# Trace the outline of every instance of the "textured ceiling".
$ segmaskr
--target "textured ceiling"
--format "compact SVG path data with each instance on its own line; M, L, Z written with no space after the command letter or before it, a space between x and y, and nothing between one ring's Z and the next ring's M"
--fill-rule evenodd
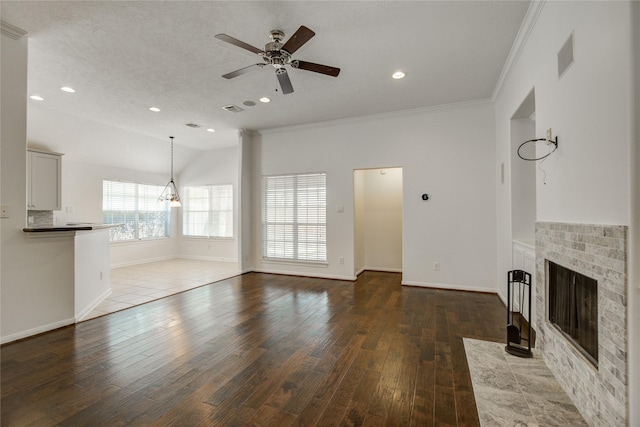
M36 106L122 128L163 141L175 134L177 143L196 149L210 149L235 143L236 128L259 130L490 98L529 4L525 1L431 1L273 2L169 1L113 2L1 1L2 19L29 32L29 94L38 94L46 98ZM294 58L340 67L342 73L336 78L301 70L288 69L295 92L286 96L276 91L275 70L269 66L227 81L220 75L260 61L255 55L214 38L217 33L225 33L262 49L272 29L283 29L286 40L302 24L312 29L317 35L295 53ZM228 113L220 107L233 103L246 109L240 113ZM390 75L399 68L407 73L403 80L392 80ZM70 95L59 90L64 84L78 91ZM187 129L186 123L202 124L203 129ZM257 101L263 95L273 99L268 105ZM242 106L245 100L256 101L255 107ZM161 113L150 113L149 106L160 107ZM216 128L215 134L204 131L206 127Z

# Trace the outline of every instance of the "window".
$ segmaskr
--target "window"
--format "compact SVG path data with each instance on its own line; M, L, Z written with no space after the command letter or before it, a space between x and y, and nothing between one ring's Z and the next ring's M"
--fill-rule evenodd
M263 177L263 258L308 261L326 262L327 258L326 247L326 173L305 174Z
M233 237L233 186L229 184L227 185L218 185L196 186L185 187L183 201L184 205L183 214L183 236L190 236L217 237Z
M164 187L160 186L141 184L127 182L103 180L103 222L108 224L123 223L118 227L110 228L110 241L121 241L168 237L170 226L170 209L168 203L157 201Z

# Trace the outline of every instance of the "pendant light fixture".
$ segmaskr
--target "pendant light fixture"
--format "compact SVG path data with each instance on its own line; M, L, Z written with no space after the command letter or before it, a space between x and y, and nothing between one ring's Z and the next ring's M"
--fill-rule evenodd
M168 183L165 187L158 199L159 202L169 201L170 207L181 207L181 202L179 194L176 186L174 181L173 172L173 141L174 137L170 135L171 143L171 175L170 179Z

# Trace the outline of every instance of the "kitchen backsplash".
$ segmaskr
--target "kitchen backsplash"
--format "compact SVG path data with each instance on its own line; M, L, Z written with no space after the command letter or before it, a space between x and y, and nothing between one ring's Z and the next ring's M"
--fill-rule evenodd
M30 210L27 212L28 220L28 226L33 227L52 226L54 218L53 211L36 211Z

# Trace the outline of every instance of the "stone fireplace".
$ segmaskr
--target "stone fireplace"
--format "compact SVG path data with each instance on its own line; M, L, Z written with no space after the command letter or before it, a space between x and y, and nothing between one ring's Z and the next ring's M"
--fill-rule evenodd
M557 379L589 424L594 426L627 425L628 403L627 318L627 227L543 222L537 222L536 227L536 271L535 280L537 321L535 327L538 332L536 347ZM597 282L597 353L594 361L549 320L549 263L571 270L587 278L580 280ZM578 304L589 304L580 295Z

